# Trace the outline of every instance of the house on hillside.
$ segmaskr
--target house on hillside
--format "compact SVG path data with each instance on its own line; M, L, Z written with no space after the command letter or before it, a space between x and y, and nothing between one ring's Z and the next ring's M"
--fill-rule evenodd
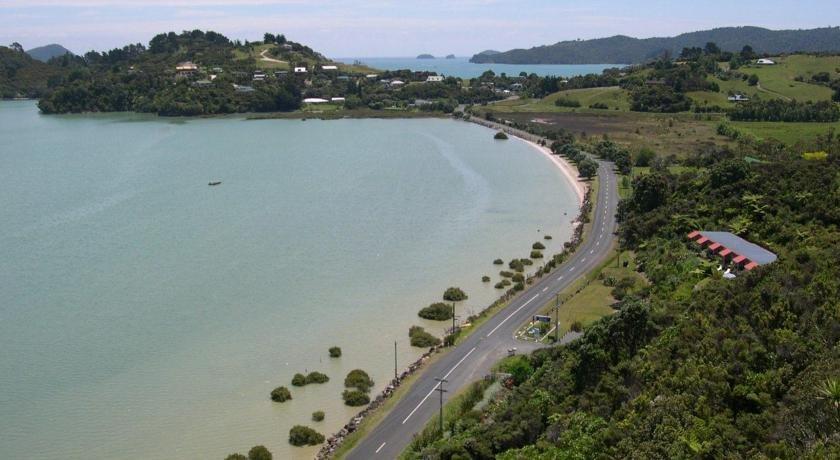
M329 100L321 98L306 98L302 101L307 104L320 104L329 102Z
M773 61L774 60L763 58L756 60L756 64L761 65L773 65L777 64Z
M750 100L750 98L742 94L736 94L732 95L727 98L729 102L746 102Z
M264 71L258 70L254 72L253 77L253 81L264 81L267 77Z
M191 62L187 61L185 62L181 62L176 65L176 77L189 77L194 75L198 70L198 66Z
M424 81L428 83L433 82L443 82L444 80L444 76L438 75L431 75Z
M400 87L406 84L403 81L396 79L393 80L390 80L389 85L392 87Z
M724 265L737 270L749 271L759 266L774 262L778 258L775 254L730 232L710 231L693 231L687 235L688 239L698 245L711 256L721 258Z
M338 69L339 68L335 65L322 65L321 68L321 70L326 71L337 71Z
M303 74L307 73L307 68L305 67L294 67L294 73L297 74Z
M288 71L283 70L281 71L275 71L274 74L275 78L283 78L288 75Z
M253 87L250 86L233 84L234 89L236 93L250 93L255 91Z
M343 103L347 100L346 99L345 97L332 97L330 100L330 102L337 103Z

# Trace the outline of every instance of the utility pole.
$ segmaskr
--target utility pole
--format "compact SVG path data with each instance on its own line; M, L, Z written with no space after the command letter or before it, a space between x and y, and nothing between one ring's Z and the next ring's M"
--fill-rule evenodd
M555 313L555 344L559 343L559 312L560 298L560 294L558 293L556 294Z
M394 379L396 380L398 376L397 363L397 341L394 341Z
M454 334L455 332L456 319L455 310L455 302L453 302L452 305L452 327L451 334Z
M435 391L438 391L440 395L439 423L439 428L441 436L443 436L443 393L447 391L443 387L444 383L449 382L445 379L441 378L435 378L435 380L439 382L438 386Z

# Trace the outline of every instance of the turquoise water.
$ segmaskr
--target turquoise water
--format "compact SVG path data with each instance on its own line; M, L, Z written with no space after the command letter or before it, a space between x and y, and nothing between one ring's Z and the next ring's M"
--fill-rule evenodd
M309 424L325 434L335 431L355 412L340 403L342 377L352 368L368 369L380 390L393 373L393 342L398 340L400 368L420 354L408 346L407 328L422 323L438 335L445 325L420 321L415 311L436 299L448 285L460 285L471 295L458 314L481 308L496 296L493 287L479 282L482 274L498 279L494 258L524 257L543 232L555 235L548 252L556 251L568 237L575 204L573 191L548 160L521 141L494 142L493 131L468 123L437 119L308 121L282 120L249 121L239 118L171 120L136 115L43 116L28 102L0 102L0 350L0 451L3 458L217 458L264 443L279 458L310 458L315 450L291 448L285 440L292 424ZM269 390L305 370L321 370L333 379L327 384L292 389L294 400L281 405L268 401ZM345 355L337 361L326 357L329 345L341 345ZM309 422L311 411L326 410L325 422ZM219 187L207 187L209 180L223 180Z
M443 75L464 78L474 78L479 76L487 70L492 70L498 75L505 72L508 76L517 76L521 72L532 73L542 76L548 76L569 77L593 73L600 74L604 69L623 66L614 64L557 65L544 64L540 65L510 64L471 64L468 57L457 57L453 59L438 58L434 59L418 59L410 57L396 58L381 57L355 58L350 58L339 58L338 61L350 64L359 61L373 68L384 70L395 70L408 69L414 71L433 71Z

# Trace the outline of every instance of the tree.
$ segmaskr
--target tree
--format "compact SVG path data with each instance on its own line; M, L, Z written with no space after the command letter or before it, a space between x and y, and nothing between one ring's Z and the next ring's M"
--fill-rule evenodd
M265 446L259 445L250 449L248 453L248 460L272 460L272 455L268 449Z
M666 201L669 188L669 184L664 174L656 172L652 172L638 177L633 181L633 193L631 199L634 208L641 212L647 212L662 206Z
M312 413L312 420L318 422L322 421L325 419L325 415L324 411L319 410Z
M349 372L344 381L344 386L347 388L355 388L363 392L369 392L374 383L373 381L366 372L360 369L354 369Z
M748 79L748 84L751 86L755 86L758 84L759 80L759 79L758 75L754 74L751 74Z
M300 425L295 425L290 429L289 436L289 443L295 446L304 446L308 445L312 446L320 444L325 441L325 437L312 428Z
M749 45L745 45L740 52L740 58L744 61L748 61L752 60L756 58L756 53L755 53L753 48Z
M651 149L644 147L639 150L636 156L636 160L635 164L639 167L646 167L650 166L655 154Z
M342 352L341 348L337 346L334 346L329 348L328 352L330 357L335 358L341 357L342 353Z
M272 391L270 395L272 400L276 402L284 402L292 399L290 391L285 386L281 386L276 388Z
M425 329L419 326L412 326L409 330L409 335L411 346L423 348L427 348L439 345L441 343L440 339L425 331Z
M421 318L438 321L442 321L451 319L453 314L453 307L447 303L437 302L439 303L434 303L420 310L418 314Z
M23 53L25 52L23 47L20 43L16 42L13 42L10 46L10 48L14 51L19 53Z
M361 391L357 390L345 390L342 394L342 398L347 406L356 407L365 405L369 404L370 400L369 396L365 393Z
M465 292L458 287L450 287L445 290L443 295L443 299L447 301L462 301L468 299L468 297Z
M265 32L264 36L264 40L263 40L265 44L272 44L276 42L276 38L273 34Z
M532 245L532 249L537 250L542 250L546 249L546 248L544 244L538 241L539 242L536 242Z
M710 55L719 55L721 52L721 50L716 43L712 42L707 42L704 48L704 50L705 54Z
M587 179L590 179L597 175L598 163L593 160L587 158L582 161L578 164L578 169L581 176Z
M306 378L303 374L299 373L296 373L293 377L290 383L294 386L304 386L306 383Z

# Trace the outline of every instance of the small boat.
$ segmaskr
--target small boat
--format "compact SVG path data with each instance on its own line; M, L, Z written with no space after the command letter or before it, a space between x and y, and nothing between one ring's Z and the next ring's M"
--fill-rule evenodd
M208 183L208 186L217 186L221 184L223 182L219 181L212 181Z

